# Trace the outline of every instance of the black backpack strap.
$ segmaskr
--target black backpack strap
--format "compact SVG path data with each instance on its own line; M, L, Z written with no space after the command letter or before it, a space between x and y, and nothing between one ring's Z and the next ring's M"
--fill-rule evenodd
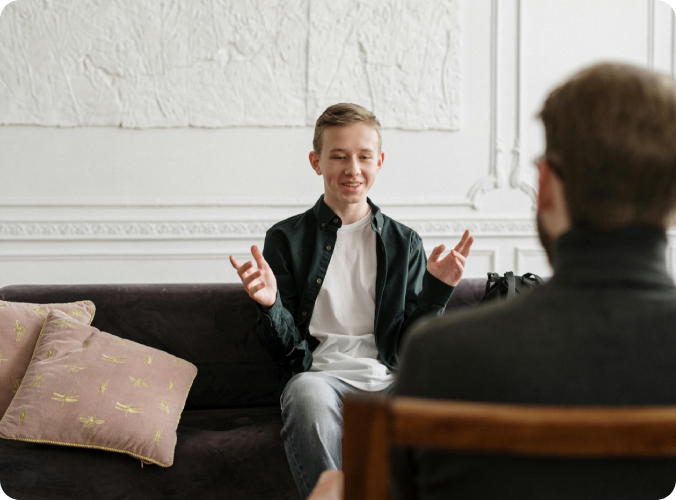
M516 288L515 277L513 272L509 272L505 273L505 275L506 280L507 278L508 287L507 296L507 300L513 299L515 296L516 292Z
M498 273L488 272L487 275L488 279L486 285L485 293L486 295L489 291L494 282L496 282L499 277Z
M528 279L536 281L538 285L543 285L544 283L543 279L537 275L536 275L532 273L527 273L522 276L522 278L526 279L527 277Z

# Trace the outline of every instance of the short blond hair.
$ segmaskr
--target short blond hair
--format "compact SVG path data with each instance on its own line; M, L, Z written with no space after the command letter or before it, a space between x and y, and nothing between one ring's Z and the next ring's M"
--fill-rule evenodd
M606 63L595 65L581 71L549 95L540 114L545 128L546 148L545 158L562 179L569 213L574 226L598 229L611 228L633 223L642 223L665 228L676 207L676 82L670 77L631 65Z
M378 135L378 149L380 153L382 146L382 139L380 130L381 126L375 115L360 105L349 103L339 103L328 107L317 120L316 123L313 141L313 149L317 156L321 154L323 134L327 128L335 126L347 126L359 123L364 123L374 128Z

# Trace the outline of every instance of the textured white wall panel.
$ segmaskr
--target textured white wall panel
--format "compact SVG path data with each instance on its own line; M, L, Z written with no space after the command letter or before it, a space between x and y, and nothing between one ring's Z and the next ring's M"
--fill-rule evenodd
M231 253L244 260L252 244L262 244L265 229L275 222L308 209L322 192L322 181L307 164L316 116L332 98L325 84L335 71L335 85L374 109L385 126L398 127L402 118L447 130L385 130L382 138L387 160L370 195L385 213L420 232L426 248L454 243L468 226L477 239L464 275L484 278L487 271L551 272L536 237L533 204L535 170L530 160L542 152L544 137L536 115L549 90L582 66L601 60L620 60L673 72L676 49L674 15L647 0L351 0L208 0L17 0L0 18L0 124L17 115L22 123L63 123L88 125L171 126L146 130L100 127L0 126L0 286L22 283L191 282L237 281L226 257ZM460 85L460 93L441 97L441 58L450 32L453 54L445 67L461 66L446 80ZM442 107L462 95L462 129L449 131L461 108ZM393 107L404 94L419 99L415 108ZM676 228L670 232L672 273L676 273ZM373 95L366 75L376 70ZM345 47L343 59L331 52ZM200 123L211 128L183 128Z
M143 128L153 127L296 126L312 125L325 106L340 101L354 101L376 109L386 127L456 130L459 126L460 38L459 0L438 0L419 3L413 0L329 2L317 0L18 0L4 10L0 23L0 124L31 124L69 127L98 125Z
M305 126L304 112L307 71L306 54L308 31L307 20L308 0L182 0L181 4L189 8L187 21L190 27L188 41L190 76L188 92L190 100L190 125L214 127L239 125L284 126ZM130 0L146 5L156 11L161 4L154 0Z
M460 0L316 0L311 2L309 56L308 109L308 125L312 124L326 107L336 102L357 102L373 110L385 126L413 130L435 129L444 130L457 130L460 126L460 80L461 62L460 53L461 31Z
M0 61L2 88L0 94L0 123L69 126L103 125L142 128L151 127L194 126L213 127L243 125L305 125L307 0L278 0L274 2L249 0L18 0L6 8L0 22Z

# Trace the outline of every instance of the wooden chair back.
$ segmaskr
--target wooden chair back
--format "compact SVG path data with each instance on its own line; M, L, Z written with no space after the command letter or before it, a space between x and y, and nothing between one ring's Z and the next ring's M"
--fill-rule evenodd
M344 401L343 470L345 474L345 498L351 500L384 500L389 498L390 470L390 451L393 446L550 457L604 458L619 457L676 457L676 406L646 407L571 407L537 406L433 400L403 397L350 396Z

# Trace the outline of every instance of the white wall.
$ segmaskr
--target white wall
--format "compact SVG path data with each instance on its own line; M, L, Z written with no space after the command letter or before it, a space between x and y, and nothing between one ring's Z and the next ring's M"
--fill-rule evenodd
M63 128L25 125L0 125L0 286L22 283L221 282L237 279L226 258L231 252L243 259L251 244L262 244L266 228L276 221L309 208L322 191L321 179L312 172L307 159L313 132L311 127L150 128L90 127ZM464 0L460 9L459 74L459 130L383 130L383 146L387 159L370 196L387 214L417 229L429 249L440 242L453 243L467 226L477 238L465 276L482 277L487 271L550 272L536 236L533 214L535 171L531 160L543 150L542 130L534 117L549 90L580 67L601 60L627 61L674 74L674 14L661 1L645 0ZM13 99L2 82L8 71L0 66L0 101ZM6 27L0 18L0 41ZM675 245L670 250L670 263L676 254Z

